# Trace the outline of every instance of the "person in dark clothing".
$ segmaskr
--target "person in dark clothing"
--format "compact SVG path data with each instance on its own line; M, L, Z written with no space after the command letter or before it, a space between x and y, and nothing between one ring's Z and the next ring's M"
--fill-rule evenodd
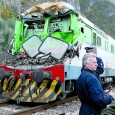
M100 76L104 71L104 64L101 58L100 57L96 57L97 63L98 64L97 68L95 72L95 74L100 82L101 82L101 80ZM85 47L86 51L86 53L93 53L97 55L97 51L96 47L90 46L89 47Z
M94 72L95 72L98 65L97 63L96 56L94 53L89 53L85 54L82 60L82 67L83 65L81 73L77 81L77 91L79 98L81 102L81 105L79 115L100 115L101 111L109 104L115 99L115 95L112 91L107 94L105 94L105 93L101 85L101 84L97 78Z

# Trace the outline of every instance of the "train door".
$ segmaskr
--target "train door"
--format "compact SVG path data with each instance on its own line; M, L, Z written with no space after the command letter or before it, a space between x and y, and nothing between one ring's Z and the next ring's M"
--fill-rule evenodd
M85 43L91 44L92 33L92 29L89 27L91 26L85 25L84 29L84 33L86 37L85 41L87 42Z

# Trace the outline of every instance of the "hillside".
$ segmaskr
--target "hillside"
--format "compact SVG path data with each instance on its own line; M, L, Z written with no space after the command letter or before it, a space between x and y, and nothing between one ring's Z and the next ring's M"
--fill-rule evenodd
M109 0L110 1L104 0L80 0L80 5L81 13L83 14L90 20L98 26L108 34L112 36L114 39L115 37L115 1Z
M108 0L112 3L115 4L115 0Z

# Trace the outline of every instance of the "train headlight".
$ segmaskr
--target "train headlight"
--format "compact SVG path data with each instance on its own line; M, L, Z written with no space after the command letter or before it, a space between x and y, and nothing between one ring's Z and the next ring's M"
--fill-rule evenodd
M0 69L0 77L1 79L8 78L12 75L12 72L8 72L3 69Z
M49 72L45 72L41 69L40 68L36 69L33 71L32 76L33 80L37 82L38 83L42 82L44 79L51 79L51 73Z

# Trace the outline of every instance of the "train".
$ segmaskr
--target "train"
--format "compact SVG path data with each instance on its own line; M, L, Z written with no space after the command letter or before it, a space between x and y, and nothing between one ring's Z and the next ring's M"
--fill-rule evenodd
M2 96L18 102L16 103L24 102L47 103L59 99L61 100L66 98L70 93L76 94L76 88L77 80L81 72L82 64L82 57L86 52L84 47L92 46L96 47L97 51L97 56L101 57L104 63L104 72L101 76L103 83L115 83L115 39L108 35L79 12L77 12L73 6L68 3L62 1L60 2L47 2L43 3L33 6L28 9L17 18L15 26L14 37L11 42L8 46L8 50L3 54L1 54L0 58L1 62L0 67L0 84L2 91Z

